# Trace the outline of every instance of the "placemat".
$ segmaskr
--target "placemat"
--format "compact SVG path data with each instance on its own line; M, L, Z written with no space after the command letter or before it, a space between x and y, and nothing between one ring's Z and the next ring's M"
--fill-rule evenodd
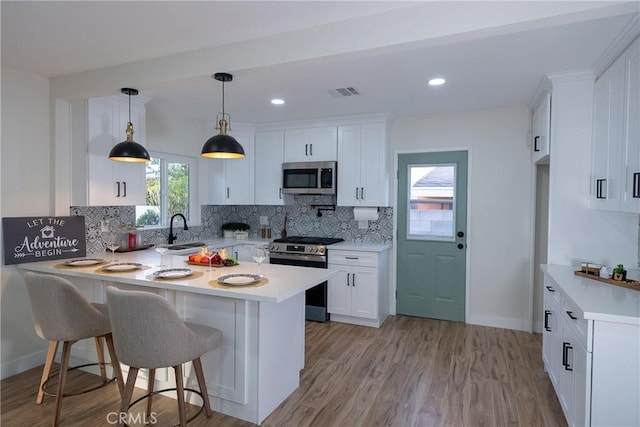
M214 288L225 289L229 289L240 288L244 289L249 288L255 288L260 287L268 283L268 279L263 277L258 281L254 283L246 285L226 285L217 281L218 280L212 280L207 283Z
M135 272L142 271L152 268L152 267L147 265L143 265L142 267L130 270L122 271L118 271L104 270L101 268L95 269L95 273L108 275L115 274L119 274Z
M190 280L202 277L205 273L203 272L195 271L190 275L185 277L175 278L171 278L155 276L153 274L146 276L146 279L150 280L161 281L165 282L168 281L181 281Z

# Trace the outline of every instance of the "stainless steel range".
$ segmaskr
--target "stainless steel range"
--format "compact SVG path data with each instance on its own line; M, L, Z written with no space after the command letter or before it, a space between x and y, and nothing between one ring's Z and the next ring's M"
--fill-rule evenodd
M269 246L269 258L271 264L275 264L323 268L327 268L328 264L327 251L327 246L345 240L340 238L330 238L299 236L292 236L280 239L275 239ZM329 315L327 311L327 281L320 284L306 291L306 319L321 322L325 322L329 320Z

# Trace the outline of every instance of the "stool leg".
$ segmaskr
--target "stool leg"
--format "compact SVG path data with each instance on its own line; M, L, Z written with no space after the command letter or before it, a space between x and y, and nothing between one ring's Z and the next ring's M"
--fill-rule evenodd
M184 397L184 388L182 370L182 365L174 366L175 373L175 377L177 392L178 407L179 413L180 423L180 427L186 427L186 411Z
M212 415L209 398L202 366L200 358L199 357L193 360L193 364L200 391L204 402L205 412L207 417L211 417Z
M43 387L46 381L48 380L58 346L58 341L50 341L45 363L37 395L36 402L38 405L42 403L44 396L44 391Z
M121 414L127 414L129 405L131 401L139 368L130 367L127 378L126 386L123 394L118 416L118 426L120 427L124 426L124 420Z
M148 378L148 382L147 392L148 394L146 414L148 420L151 414L153 391L154 389L155 376L155 372L156 372L155 368L150 368L149 371Z
M97 357L99 364L100 373L102 378L103 383L106 383L108 381L106 373L104 354L104 348L102 342L102 337L96 337L94 338L96 346Z
M115 351L112 334L110 333L104 336L107 346L108 351L110 356L111 363L121 397L124 392L124 383L123 376L120 364Z
M56 402L56 406L54 419L52 425L55 427L58 425L60 416L63 395L70 353L71 345L74 343L66 340L63 345L63 349L61 361L60 365L59 380L57 389Z

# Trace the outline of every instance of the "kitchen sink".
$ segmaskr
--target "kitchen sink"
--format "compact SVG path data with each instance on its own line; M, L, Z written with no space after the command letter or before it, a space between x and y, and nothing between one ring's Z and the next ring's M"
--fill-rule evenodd
M207 244L204 242L189 242L191 243L186 243L176 244L169 246L168 247L169 250L182 250L192 248L205 246Z

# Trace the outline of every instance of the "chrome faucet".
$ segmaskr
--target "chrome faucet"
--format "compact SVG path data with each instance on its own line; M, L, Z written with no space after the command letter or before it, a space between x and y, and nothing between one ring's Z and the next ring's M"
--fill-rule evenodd
M173 234L173 222L175 217L181 217L183 221L184 227L185 232L188 228L187 221L184 215L180 213L177 213L172 216L170 220L170 226L168 240L168 244L172 244L176 241L177 237L178 236Z

